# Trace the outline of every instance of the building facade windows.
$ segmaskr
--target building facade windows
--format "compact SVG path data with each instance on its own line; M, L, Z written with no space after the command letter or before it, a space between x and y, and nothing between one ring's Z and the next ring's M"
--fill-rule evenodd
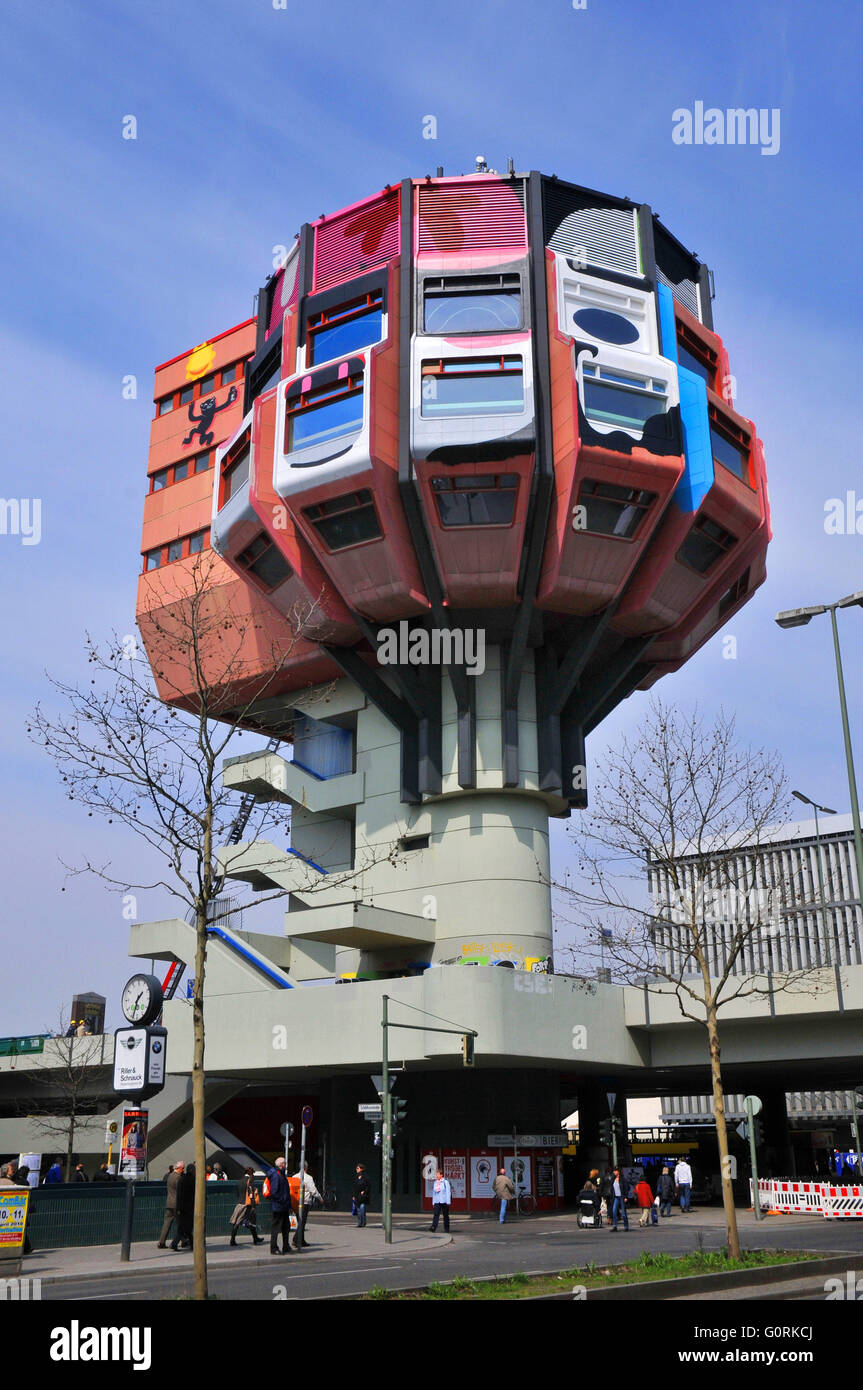
M308 363L314 365L344 356L381 341L383 330L383 291L377 290L336 307L309 316L307 325Z
M706 574L718 560L736 544L736 538L723 528L703 514L695 523L677 553L676 558L684 563L701 575Z
M146 573L169 564L202 553L209 545L209 528L184 537L167 542L162 546L144 553L143 560L143 569Z
M463 333L506 332L520 329L522 325L521 287L519 274L490 274L492 275L426 277L423 283L423 328L426 333L444 336Z
M357 433L363 425L363 375L355 375L303 393L293 400L287 400L286 427L286 452L323 444L343 436Z
M265 590L272 591L293 575L293 571L272 540L263 531L248 547L237 556L236 562L254 577Z
M677 334L677 350L679 363L702 378L711 391L717 392L718 355L704 343L685 325L678 318L676 322Z
M222 484L221 507L225 506L229 500L248 485L250 475L251 443L248 430L237 447L229 451L222 463Z
M332 553L381 538L382 534L371 491L366 488L307 507L303 511Z
M579 494L579 504L585 508L584 526L575 527L593 533L629 540L635 536L643 519L656 499L656 494L646 490L625 487L603 481L587 479L582 484Z
M521 414L524 409L523 363L520 356L498 356L487 358L468 358L428 361L422 363L421 414L427 418L447 418L482 415Z
M714 462L722 465L743 481L749 484L749 442L747 437L730 422L719 416L717 412L711 408L710 415L710 431L711 445Z
M519 480L518 474L436 477L430 481L442 527L508 527L513 523Z
M220 387L242 378L246 364L242 360L227 366L220 371L209 374L198 381L184 386L169 395L160 398L155 402L157 418L173 410L187 405L211 394Z

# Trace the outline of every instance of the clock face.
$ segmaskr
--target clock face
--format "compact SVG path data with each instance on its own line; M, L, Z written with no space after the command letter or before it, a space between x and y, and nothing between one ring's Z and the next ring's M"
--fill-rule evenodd
M159 981L153 976L140 974L132 977L124 988L121 1001L122 1013L131 1024L146 1024L152 1021L160 1010L162 1003L162 993Z

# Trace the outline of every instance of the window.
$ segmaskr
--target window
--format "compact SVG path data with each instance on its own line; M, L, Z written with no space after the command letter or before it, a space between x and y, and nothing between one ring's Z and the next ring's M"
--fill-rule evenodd
M179 396L179 405L182 406L188 404L193 400L194 394L194 386L188 386L180 391Z
M286 452L327 443L337 438L356 433L363 427L363 385L362 374L351 377L345 377L287 400Z
M188 471L189 465L187 460L174 465L173 472L173 482L183 481L188 475Z
M716 376L718 368L718 355L704 343L685 325L681 321L676 320L678 357L680 364L699 375L711 390L716 390Z
M382 537L382 533L370 490L361 490L305 508L305 513L331 551L337 551Z
M192 535L174 540L159 548L144 554L144 571L148 572L178 560L199 554L207 547L209 540L209 530L203 530Z
M736 544L736 538L706 516L700 516L677 553L676 558L701 574L706 574L713 565Z
M749 439L729 421L721 418L711 406L710 413L710 432L712 452L715 463L722 464L744 482L749 483Z
M152 475L151 480L151 492L160 491L168 485L171 469L164 469Z
M423 331L444 336L459 333L505 332L520 329L522 320L520 278L518 274L497 274L499 275L426 277L423 286Z
M433 478L431 483L442 527L477 526L509 526L513 522L519 479L517 474L493 475L441 477Z
M213 372L195 382L188 384L171 394L156 401L156 417L166 414L174 409L186 406L199 399L208 396L220 386L226 385L242 377L245 369L243 361L239 361L225 367L219 372Z
M584 527L586 531L628 540L634 537L644 517L656 498L656 494L649 491L625 487L603 481L587 479L582 485L579 495L579 502L585 509L586 514Z
M748 590L750 572L748 568L722 597L719 604L719 618L721 619Z
M201 397L212 393L216 388L217 373L213 373L201 378L199 384Z
M221 386L234 382L237 376L237 363L223 369L221 373Z
M263 531L246 549L237 556L237 563L254 576L266 590L270 591L276 588L292 575L293 571L271 539Z
M641 430L646 421L668 409L667 381L655 378L636 376L603 367L594 362L585 362L583 366L584 409L587 417L599 423L616 425L624 428Z
M197 474L208 470L212 465L214 456L212 451L206 451L206 452L196 455L194 459L194 473Z
M157 416L161 416L169 412L173 409L173 396L168 396L161 399L157 402Z
M157 492L177 482L182 481L191 476L205 471L212 465L214 452L209 450L160 470L150 476L150 493Z
M575 324L596 339L619 346L630 345L639 341L640 333L638 326L625 316L611 311L595 307L586 307L575 311L572 318Z
M309 354L308 361L310 365L333 360L380 341L383 333L383 291L377 290L339 306L310 316L307 327Z
M478 415L519 414L524 412L523 367L521 356L501 356L486 359L468 358L422 362L421 414L427 418L448 418Z
M251 444L247 432L239 446L228 453L222 464L223 485L221 506L223 506L234 496L248 484L250 473Z

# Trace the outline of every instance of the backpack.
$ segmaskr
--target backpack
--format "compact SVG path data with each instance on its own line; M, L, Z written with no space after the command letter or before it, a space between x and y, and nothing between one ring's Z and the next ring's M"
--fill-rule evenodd
M264 1198L270 1198L271 1194L270 1181L268 1177L265 1177L262 1190Z

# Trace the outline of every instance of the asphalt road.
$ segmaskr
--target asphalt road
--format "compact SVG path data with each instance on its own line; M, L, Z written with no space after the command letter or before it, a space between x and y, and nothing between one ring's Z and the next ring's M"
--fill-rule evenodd
M526 1220L501 1228L493 1222L453 1221L454 1241L411 1256L387 1255L380 1229L369 1231L380 1253L370 1258L335 1259L312 1253L273 1258L268 1265L210 1269L210 1293L224 1300L305 1300L362 1294L377 1285L393 1290L453 1279L458 1274L470 1277L562 1269L594 1262L600 1266L629 1259L647 1248L680 1255L695 1250L701 1238L705 1250L721 1249L725 1232L716 1223L701 1225L695 1212L689 1217L677 1216L657 1227L641 1230L631 1223L629 1232L579 1230L572 1215ZM137 1274L121 1272L43 1285L42 1300L79 1301L158 1301L191 1293L191 1260L183 1255L184 1268ZM748 1248L812 1249L827 1252L849 1251L849 1266L863 1276L863 1224L807 1221L796 1228L789 1223L771 1227L769 1218L762 1227L745 1231L743 1241Z

